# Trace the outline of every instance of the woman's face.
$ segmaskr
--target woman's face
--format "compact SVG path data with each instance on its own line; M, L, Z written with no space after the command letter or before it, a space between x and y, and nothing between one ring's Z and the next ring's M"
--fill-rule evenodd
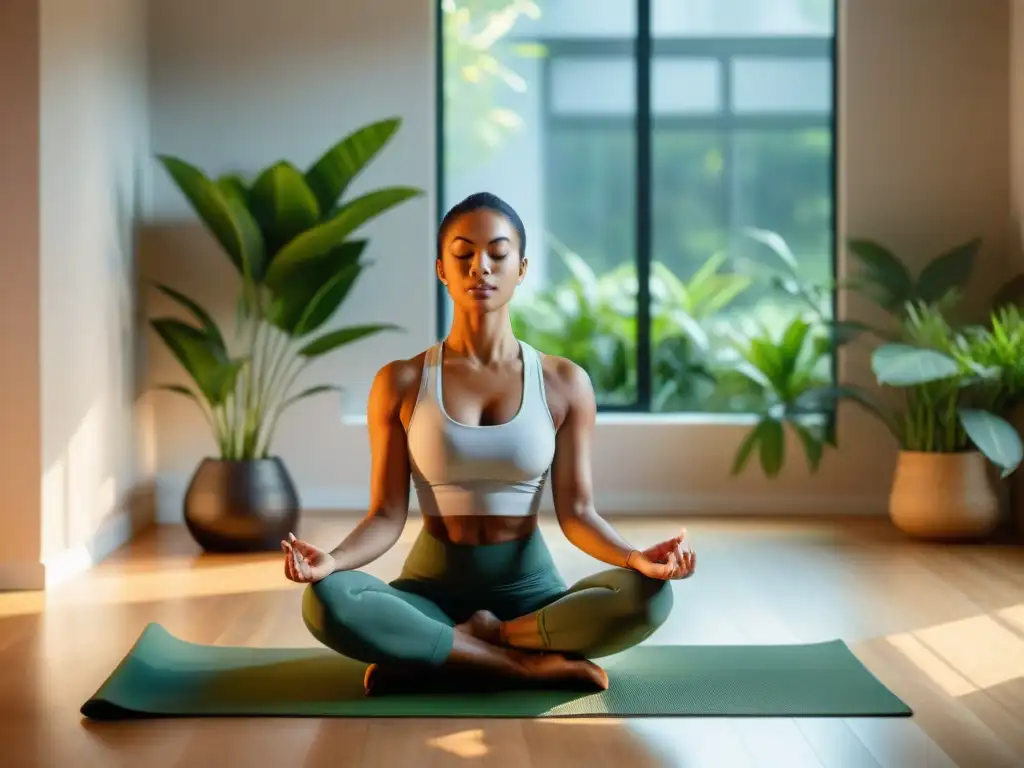
M490 312L505 306L510 301L516 287L526 275L527 260L521 257L519 237L515 227L502 215L486 208L461 215L450 223L445 234L441 257L437 263L437 272L456 306L472 312Z

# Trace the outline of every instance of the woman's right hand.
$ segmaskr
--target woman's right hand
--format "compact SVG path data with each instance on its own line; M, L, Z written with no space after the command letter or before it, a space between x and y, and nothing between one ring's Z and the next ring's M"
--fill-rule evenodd
M306 542L296 539L293 534L289 533L289 540L280 542L285 555L285 575L291 581L302 584L308 584L318 582L334 572L336 565L336 561L332 555Z

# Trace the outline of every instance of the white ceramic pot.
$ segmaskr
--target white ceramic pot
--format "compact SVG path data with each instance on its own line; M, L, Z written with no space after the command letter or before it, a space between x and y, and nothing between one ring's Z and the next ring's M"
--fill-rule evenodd
M987 459L980 452L938 453L902 451L899 456L890 496L890 517L897 528L912 536L930 539L984 538L994 532L1001 520L1001 507Z

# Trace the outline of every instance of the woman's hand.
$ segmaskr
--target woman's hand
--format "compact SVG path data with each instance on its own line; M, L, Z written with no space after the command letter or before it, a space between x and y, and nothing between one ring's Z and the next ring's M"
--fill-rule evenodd
M650 578L665 580L675 580L689 577L694 572L696 565L696 554L686 538L687 532L684 527L678 536L656 544L641 552L636 552L631 556L628 565L635 570Z
M318 582L334 572L336 565L336 561L332 555L308 543L297 539L290 532L288 541L281 541L281 547L285 554L285 574L288 579L296 583L305 584Z

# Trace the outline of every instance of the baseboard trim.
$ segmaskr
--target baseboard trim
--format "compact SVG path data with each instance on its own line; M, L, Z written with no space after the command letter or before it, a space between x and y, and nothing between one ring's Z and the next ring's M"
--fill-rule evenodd
M31 561L0 563L0 592L40 591L46 587L46 569L42 563Z
M45 574L45 587L49 589L71 579L92 567L126 544L155 522L156 496L155 482L151 480L140 484L129 494L118 511L108 516L85 543L44 558Z
M88 540L79 545L47 556L40 562L31 562L0 564L0 591L37 591L50 589L71 579L94 566L131 540L154 523L156 500L155 483L149 481L141 484L130 493L119 510L106 518Z

